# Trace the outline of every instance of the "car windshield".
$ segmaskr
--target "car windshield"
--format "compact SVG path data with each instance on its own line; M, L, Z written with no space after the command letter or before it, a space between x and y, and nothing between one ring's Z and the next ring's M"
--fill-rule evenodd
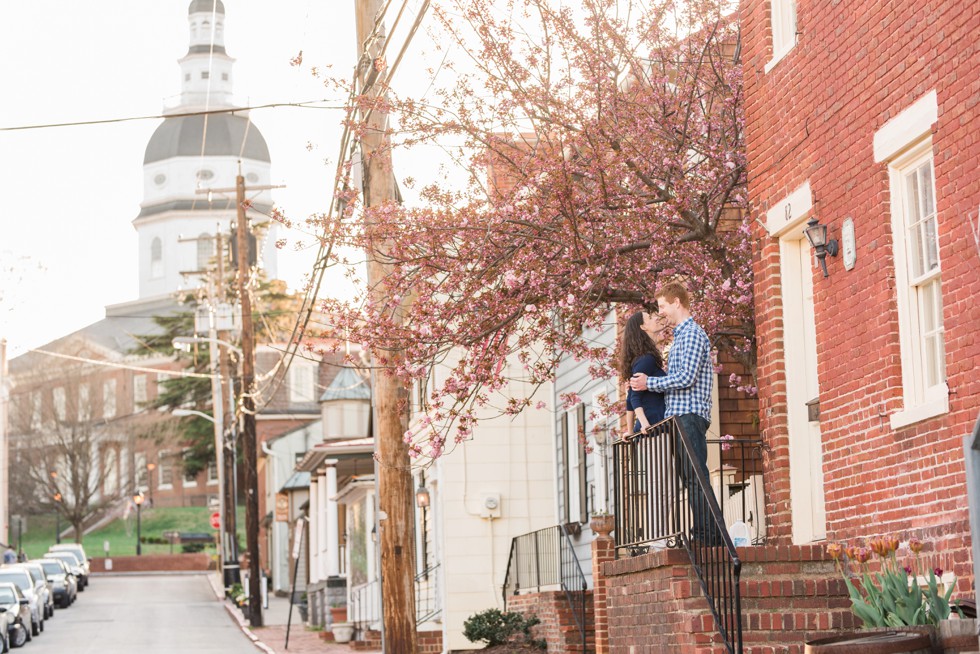
M60 575L64 574L64 570L61 564L57 562L51 561L41 562L41 564L44 570L47 575Z
M70 566L77 565L77 560L68 553L66 552L51 552L46 556L53 558L61 560Z
M81 559L75 552L67 551L60 551L53 553L59 558L70 561L76 565L81 563Z
M29 589L33 589L33 583L26 572L20 572L0 571L0 582L10 582L16 584L23 592Z
M13 604L19 602L14 592L11 588L7 587L0 587L0 604Z
M32 578L36 581L44 581L44 576L41 571L35 566L26 566L24 569L29 572Z

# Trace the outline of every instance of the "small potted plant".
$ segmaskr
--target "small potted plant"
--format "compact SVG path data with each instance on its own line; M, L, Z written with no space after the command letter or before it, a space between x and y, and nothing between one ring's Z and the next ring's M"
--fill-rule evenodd
M347 623L347 605L339 602L332 602L329 607L331 618L331 623Z

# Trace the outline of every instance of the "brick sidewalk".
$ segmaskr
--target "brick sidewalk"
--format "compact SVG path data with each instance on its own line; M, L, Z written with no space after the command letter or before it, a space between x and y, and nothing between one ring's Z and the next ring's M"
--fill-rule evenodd
M322 640L318 632L309 631L301 624L294 624L290 630L288 650L284 648L286 629L285 625L273 625L251 629L247 629L274 654L353 654L353 650L346 644L329 643Z

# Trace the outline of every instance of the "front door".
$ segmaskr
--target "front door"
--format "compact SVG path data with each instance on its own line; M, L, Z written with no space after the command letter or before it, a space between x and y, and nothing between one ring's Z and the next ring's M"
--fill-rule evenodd
M822 446L819 422L819 396L812 257L808 242L797 233L783 238L781 242L781 266L783 295L785 362L787 391L787 414L790 456L790 483L794 542L801 544L826 539L826 525Z

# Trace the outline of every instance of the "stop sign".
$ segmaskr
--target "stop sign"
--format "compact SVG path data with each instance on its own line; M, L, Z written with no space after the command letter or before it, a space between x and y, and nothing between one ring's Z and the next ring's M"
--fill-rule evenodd
M220 529L220 512L215 512L210 515L210 524L213 529Z

